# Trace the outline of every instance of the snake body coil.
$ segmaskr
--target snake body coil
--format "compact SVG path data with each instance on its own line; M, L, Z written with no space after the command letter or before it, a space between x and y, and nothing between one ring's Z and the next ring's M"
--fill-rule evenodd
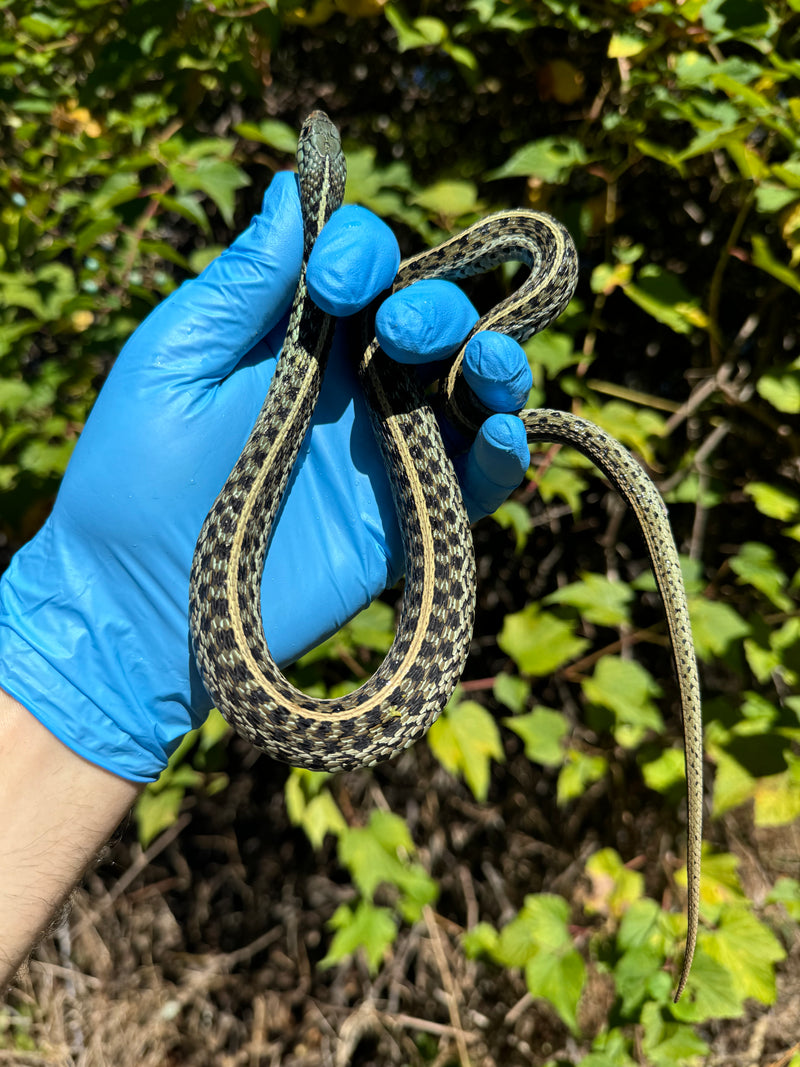
M412 374L387 358L375 341L367 344L359 366L359 375L391 483L403 540L406 568L405 591L394 643L375 675L354 693L332 700L310 698L287 682L270 654L261 623L261 579L272 526L318 397L332 336L333 320L314 305L307 292L303 265L293 304L286 339L267 398L240 458L203 524L193 559L190 594L190 626L196 658L205 685L221 712L241 735L276 758L293 765L329 771L368 765L390 758L422 736L447 702L462 672L471 641L475 599L475 569L471 533L458 482L435 419ZM540 410L520 412L530 439L570 444L595 463L632 507L643 531L667 613L681 693L687 762L689 922L686 953L677 996L686 982L697 932L702 815L702 742L698 678L680 566L662 499L642 468L616 440L586 421L564 412ZM504 261L522 261L532 268L523 286L476 323L475 331L494 328L523 341L556 319L571 298L577 279L577 257L569 233L550 216L529 211L510 211L491 216L436 248L406 260L399 269L395 289L427 277L458 279L489 270ZM305 122L297 151L304 229L304 263L321 228L344 197L345 165L337 130L322 112L314 112ZM488 414L469 392L460 371L463 348L442 388L449 416L472 434Z

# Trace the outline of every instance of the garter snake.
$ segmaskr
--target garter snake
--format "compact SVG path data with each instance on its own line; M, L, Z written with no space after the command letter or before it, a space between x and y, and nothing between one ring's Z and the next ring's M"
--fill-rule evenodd
M329 771L374 764L389 758L421 737L443 708L461 675L471 640L475 600L475 567L470 527L453 467L444 449L435 417L412 373L388 359L374 340L366 344L358 368L378 443L389 475L402 534L406 568L405 590L394 643L377 672L357 691L336 699L314 699L290 685L275 664L264 637L261 616L261 576L274 520L318 397L333 330L333 320L312 303L305 285L305 263L317 234L343 198L346 168L337 129L322 112L314 112L303 125L297 155L304 234L304 261L293 302L286 338L269 392L244 449L204 523L195 548L190 581L190 626L195 655L206 688L225 717L243 737L278 759L296 766ZM699 687L686 601L677 554L662 498L642 468L618 442L586 420L553 409L520 412L530 439L568 444L588 456L632 507L642 529L667 615L682 701L687 774L689 927L678 997L688 976L697 932L702 811L702 744ZM521 287L479 320L474 330L495 329L522 341L555 320L571 298L577 280L577 258L570 235L557 221L542 213L521 210L498 213L400 265L395 290L423 278L457 279L484 272L506 261L522 261L531 271ZM442 390L451 418L473 435L487 413L469 392L460 371L463 350L456 358Z

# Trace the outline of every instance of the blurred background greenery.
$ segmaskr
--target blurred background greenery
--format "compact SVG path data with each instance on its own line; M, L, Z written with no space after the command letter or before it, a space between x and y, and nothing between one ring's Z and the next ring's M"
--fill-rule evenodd
M800 570L800 354L800 2L494 0L430 3L143 0L0 0L0 564L41 525L101 381L127 336L158 301L211 260L255 210L274 170L292 166L299 121L321 105L341 128L349 165L348 196L388 219L408 254L500 207L526 205L554 212L572 231L582 260L578 294L560 322L527 346L536 383L529 404L568 408L600 423L643 458L665 494L682 552L705 691L709 812L701 942L686 999L671 1005L672 970L682 947L683 755L665 633L636 526L585 461L563 449L536 449L525 487L475 532L482 585L475 646L463 685L428 740L390 767L331 779L282 770L230 738L217 716L188 739L137 808L137 830L118 843L115 862L133 870L143 891L171 870L176 827L195 877L144 905L177 918L182 934L123 955L81 943L42 960L117 982L114 1005L146 964L175 990L178 1007L145 1052L129 1037L112 1061L107 1038L87 1062L179 1062L588 1064L730 1063L747 1046L753 1063L800 1065L800 948ZM286 914L253 908L244 889L288 865L297 871L294 925L312 930L300 955L311 968L283 984L299 956L282 934L268 960L198 995L170 954L232 953ZM295 679L323 695L352 687L391 642L392 595L298 664ZM53 1062L79 1062L63 1002L33 976L0 1018L0 1045ZM278 983L330 1002L328 1046L303 1006L261 1028L263 1051L255 1051L257 986L267 999ZM71 1009L101 1028L96 989L73 978ZM86 909L121 900L114 869L89 884ZM505 273L470 290L479 307L488 307L510 284ZM211 833L237 846L244 868L199 848ZM204 1011L213 1017L213 1041L191 1037ZM346 1029L368 1005L372 1023Z

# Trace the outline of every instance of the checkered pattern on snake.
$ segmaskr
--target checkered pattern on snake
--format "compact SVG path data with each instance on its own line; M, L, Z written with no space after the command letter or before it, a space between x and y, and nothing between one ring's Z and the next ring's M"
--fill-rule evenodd
M296 766L331 771L369 765L388 759L421 737L440 713L460 677L471 642L475 597L475 571L471 535L458 483L432 411L410 372L389 360L374 341L366 345L358 368L377 438L389 475L402 534L406 568L405 590L394 644L374 676L351 695L329 700L311 698L287 682L270 654L261 623L261 578L273 523L317 400L334 324L308 297L303 266L294 299L286 339L267 398L241 456L206 519L198 539L191 572L190 625L195 654L204 684L224 716L243 737L278 759ZM677 554L663 502L642 468L619 443L591 423L564 412L540 410L520 412L530 439L570 444L594 462L632 507L642 529L665 606L681 691L687 764L689 929L678 997L688 976L697 930L702 813L702 733L698 679L685 596ZM398 272L395 289L423 278L457 279L484 272L506 261L522 261L532 269L523 286L479 320L474 330L495 329L523 341L552 322L570 301L577 279L577 256L569 234L557 221L541 213L520 210L494 214L433 249L405 261ZM337 129L322 112L314 112L303 125L298 148L298 167L304 223L305 263L316 236L343 198L346 169ZM472 435L488 413L470 392L461 374L462 348L441 390L450 419Z

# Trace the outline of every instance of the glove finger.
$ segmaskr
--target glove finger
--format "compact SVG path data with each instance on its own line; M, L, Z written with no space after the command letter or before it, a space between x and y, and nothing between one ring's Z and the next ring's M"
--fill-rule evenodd
M306 278L309 294L314 302L327 313L339 317L349 316L360 311L391 286L400 263L400 253L396 238L388 226L370 211L357 205L346 205L335 212L318 237L309 257Z
M467 383L479 399L488 407L497 412L517 412L524 407L533 384L532 375L525 352L516 341L504 334L488 330L477 333L469 342L466 348L462 368Z
M261 213L253 218L248 228L196 278L183 285L151 314L125 347L125 361L141 359L152 363L154 348L173 371L199 381L224 379L247 353L286 314L297 284L303 255L303 235L296 176L289 172L278 172L264 195Z
M530 461L526 432L521 420L510 414L497 414L489 417L481 427L469 450L454 460L470 522L474 522L495 510L522 481Z
M426 279L414 283L388 297L377 311L375 326L376 335L384 351L392 358L404 364L417 364L446 359L456 353L479 318L478 313L463 292L453 283L439 279Z

